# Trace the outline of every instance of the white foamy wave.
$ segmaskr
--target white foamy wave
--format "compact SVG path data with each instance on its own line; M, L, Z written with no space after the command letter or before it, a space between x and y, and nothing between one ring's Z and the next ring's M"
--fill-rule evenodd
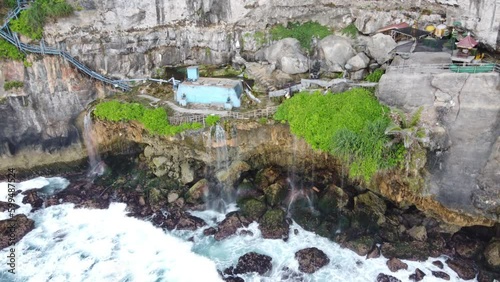
M67 179L60 177L44 178L46 177L38 177L33 179L18 183L11 183L9 188L9 183L5 182L0 182L0 201L9 202L9 194L8 190L14 186L15 191L21 190L22 192L32 189L38 189L42 188L39 193L43 194L50 195L58 192L64 189L69 185L69 181ZM21 207L14 212L17 214L27 214L31 212L32 206L29 204L23 204L22 200L25 196L20 193L13 198L15 202L13 202ZM0 213L0 220L11 218L6 210L4 213Z
M443 280L432 275L431 271L444 271L450 275L450 281L466 281L459 278L457 274L447 266L444 262L447 258L430 259L424 262L404 261L408 266L408 270L400 270L394 273L389 270L386 264L387 259L383 257L372 259L366 259L347 249L341 247L337 244L325 238L303 229L294 222L290 227L290 236L288 241L279 240L263 239L257 223L255 222L245 229L252 231L253 236L234 236L221 241L215 241L213 236L207 237L203 235L202 230L198 230L194 232L180 231L174 231L176 235L186 239L194 235L194 242L193 251L207 257L216 262L218 269L222 270L230 266L236 265L239 257L249 252L255 252L271 256L273 267L271 273L264 277L255 274L241 276L248 282L265 282L282 281L282 270L285 266L299 274L298 262L295 258L295 252L305 248L315 247L325 252L330 259L330 263L313 274L304 274L304 281L328 282L333 281L366 282L376 281L377 274L383 273L393 276L403 281L409 281L409 276L418 268L423 271L426 275L422 281L427 282ZM196 216L200 216L206 220L220 218L212 211L196 212ZM437 259L444 263L444 269L442 270L432 264ZM298 235L294 234L293 229L298 229ZM214 221L209 221L209 225L215 225Z
M0 264L0 281L136 281L140 282L155 281L174 281L178 282L207 281L221 281L214 262L191 252L191 244L174 237L155 227L150 223L126 216L126 204L114 203L106 210L75 209L73 204L57 205L35 212L32 217L36 223L36 228L25 236L16 246L17 267L15 276L7 272L6 264ZM7 249L0 251L0 257L7 257Z

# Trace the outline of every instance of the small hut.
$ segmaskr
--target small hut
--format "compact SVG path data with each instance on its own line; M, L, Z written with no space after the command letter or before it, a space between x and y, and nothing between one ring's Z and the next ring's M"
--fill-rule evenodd
M457 57L462 57L475 56L477 49L475 48L478 44L478 43L469 33L466 37L462 38L457 44L457 50L458 48Z

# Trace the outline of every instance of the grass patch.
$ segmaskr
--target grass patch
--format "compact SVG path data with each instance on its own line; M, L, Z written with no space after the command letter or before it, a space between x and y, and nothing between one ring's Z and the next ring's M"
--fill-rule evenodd
M43 28L48 19L53 19L68 16L72 14L74 10L74 8L64 0L37 0L30 4L30 8L21 12L18 18L11 21L10 24L11 29L32 39L38 40L42 38L43 34Z
M205 121L208 126L212 126L216 124L216 123L220 121L220 116L216 115L210 115L206 117Z
M373 71L373 72L366 76L365 80L369 82L379 82L379 81L384 73L384 70L380 69L377 69Z
M404 156L404 149L398 145L392 146L386 146L390 140L385 131L390 122L389 108L380 104L374 95L368 90L361 88L355 88L340 94L333 94L329 93L325 95L319 92L311 94L303 93L296 94L293 98L286 100L278 109L274 117L277 121L288 121L292 133L302 138L315 149L328 152L349 164L349 171L350 177L369 182L371 178L378 170L396 166L401 163Z
M147 108L140 104L136 103L121 103L117 101L108 101L97 104L93 112L95 117L99 119L116 122L121 121L129 121L134 120L142 123L145 128L150 134L167 135L174 135L183 131L191 129L198 129L203 126L199 123L186 123L178 126L172 125L168 122L167 114L164 108L159 108L153 109Z
M327 27L320 24L316 22L309 21L304 23L289 23L286 27L281 24L275 26L270 30L272 40L278 40L286 38L293 38L297 39L305 50L310 51L311 49L311 42L313 37L320 39L332 34L332 31Z
M22 81L18 81L14 80L12 81L6 81L4 84L4 90L7 91L16 88L21 88L25 85L24 84Z
M355 38L356 38L358 34L358 30L354 24L352 23L350 24L341 30L341 33L346 36L348 36L354 39Z

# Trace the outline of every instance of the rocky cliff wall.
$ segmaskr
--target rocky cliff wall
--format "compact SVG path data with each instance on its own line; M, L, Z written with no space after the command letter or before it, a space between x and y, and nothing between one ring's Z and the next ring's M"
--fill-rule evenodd
M28 168L37 165L80 159L86 156L81 144L81 138L78 127L77 119L88 103L96 99L99 95L104 97L104 91L102 87L81 74L59 57L47 56L42 58L29 57L33 66L26 68L21 62L0 62L0 96L3 100L0 104L0 156L5 157L0 165L0 169L11 167ZM23 88L4 91L4 82L14 80L23 82Z
M425 108L423 118L429 128L432 139L432 151L428 164L428 168L431 174L427 192L448 207L474 214L485 213L490 218L498 221L500 217L500 204L499 200L500 186L498 179L498 160L499 156L497 139L500 135L500 77L498 73L469 74L445 73L434 74L408 73L399 71L386 73L380 81L378 95L380 99L387 104L412 111L421 106Z
M435 0L426 1L416 0L394 1L357 1L349 2L334 0L309 1L287 0L260 1L254 0L219 1L205 0L158 0L151 2L133 0L125 2L83 0L74 3L82 9L74 15L46 26L45 38L48 43L64 48L90 66L107 74L118 77L150 76L158 68L168 65L197 64L228 64L237 52L254 52L261 46L251 34L277 23L313 20L329 26L337 30L353 22L363 34L368 34L385 25L400 21L406 21L412 24L417 18L420 24L428 22L438 23L445 14L449 24L459 20L468 28L474 30L479 39L495 49L500 25L500 8L497 0ZM426 16L419 11L426 9ZM244 36L248 32L251 36Z

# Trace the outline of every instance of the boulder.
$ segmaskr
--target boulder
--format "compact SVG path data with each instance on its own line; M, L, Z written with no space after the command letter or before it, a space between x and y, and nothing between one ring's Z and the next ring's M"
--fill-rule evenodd
M257 186L257 188L259 188L262 190L277 181L281 174L281 172L279 169L272 167L268 167L258 172L255 178L255 182Z
M325 265L329 264L330 260L326 254L322 251L314 247L308 248L300 250L295 253L295 258L299 264L299 271L306 273L314 273Z
M366 256L373 248L375 242L372 236L364 236L353 240L349 240L343 243L342 246L351 250L361 256Z
M239 204L240 208L241 214L247 218L251 221L258 221L266 211L267 209L266 204L258 200L254 199L246 199L248 200L244 200Z
M338 36L332 35L324 38L320 41L319 45L320 53L320 57L325 60L326 66L327 71L332 72L342 72L347 61L355 55L355 51L350 42L345 38Z
M356 11L355 17L356 19L354 24L360 33L367 34L371 34L375 32L379 29L385 26L393 20L390 13L385 12L375 11L372 9L361 9L358 11Z
M426 241L427 239L427 232L425 227L423 226L415 226L408 230L407 231L408 235L416 240L421 241Z
M381 247L381 251L384 256L390 258L396 257L396 258L412 260L421 261L425 261L429 256L429 246L426 242L415 241L411 242L396 242L392 243L384 242Z
M382 199L372 192L369 191L359 195L354 198L354 209L357 211L366 211L370 214L372 214L378 217L378 224L383 223L385 218L384 215L386 211L386 205L383 199Z
M170 192L167 196L167 199L168 203L172 203L176 201L178 198L179 200L179 196L178 194L174 192Z
M420 281L424 278L425 274L425 273L418 268L417 268L414 273L409 276L409 279L412 281Z
M275 183L271 185L265 188L264 187L264 192L266 200L267 203L271 206L275 206L279 204L285 199L287 192L287 187L283 186L278 183Z
M379 33L367 39L367 49L368 55L372 58L377 61L377 63L381 65L390 60L392 57L392 55L388 53L395 48L397 44L391 36Z
M395 277L381 273L379 273L376 279L377 282L401 282L401 280L400 280Z
M205 236L215 235L215 234L217 231L217 229L213 227L210 227L203 230L204 237Z
M353 80L362 80L367 76L368 72L366 69L360 69L362 70L355 71L350 73L350 79Z
M251 223L249 220L242 216L237 212L232 212L227 214L225 219L221 222L218 225L218 229L214 236L214 238L218 241L222 240L235 234L238 228L245 227L249 227L247 226Z
M34 221L28 218L23 214L18 214L10 219L2 220L0 222L0 249L3 249L14 244L18 242L29 232L34 229Z
M486 260L486 261L491 268L498 270L500 270L500 240L495 240L497 241L493 241L488 244L484 251L484 256Z
M287 240L289 235L289 225L286 219L286 215L284 211L280 209L276 208L275 209L271 209L266 212L262 217L259 223L259 228L261 231L263 238L270 239L280 239Z
M320 198L318 202L318 209L326 215L331 214L340 210L344 208L347 204L349 200L349 196L345 193L343 189L335 185L331 185L324 189Z
M304 55L298 40L293 38L286 38L281 40L280 40L268 47L263 50L263 54L265 59L269 62L276 65L279 69L288 74L296 74L308 72L309 66L308 58ZM256 54L257 58L260 54Z
M446 273L441 271L431 271L432 275L438 278L440 278L444 280L450 280L450 276Z
M169 230L177 229L180 230L189 230L193 231L201 227L207 225L203 219L193 216L179 208L178 208L168 210L167 216L165 217L162 212L156 212L155 216L154 216L152 221L155 226L163 227Z
M32 206L33 210L33 211L39 209L43 206L43 199L39 196L37 190L39 189L33 189L25 191L22 194L26 196L22 199L22 203L25 204L29 204Z
M233 271L234 274L241 274L255 272L259 274L259 275L263 275L268 272L272 269L272 258L269 256L252 252L250 252L240 257L236 266Z
M194 204L203 202L206 197L208 196L209 190L209 184L208 180L204 179L201 179L191 187L188 191L186 195L186 202Z
M237 186L236 191L236 200L238 203L243 200L253 198L258 198L262 196L263 192L260 190L256 189L256 187L254 187L252 183L251 183L246 180L245 180Z
M469 280L475 278L476 276L476 271L473 262L464 260L462 259L448 259L447 261L446 259L446 264L453 270L457 273L459 277L465 280Z
M443 269L444 266L442 262L440 261L433 261L432 264L441 269Z
M360 52L346 62L351 66L350 72L351 71L356 71L367 68L369 64L370 60L366 54L362 52Z
M376 246L366 255L366 259L379 258L380 256L380 249Z
M14 203L12 203L4 202L0 201L0 212L4 212L10 209L15 210L19 208L20 206Z
M392 258L386 262L387 265L391 272L395 272L401 269L405 269L406 270L408 269L408 265L397 258Z
M235 183L240 177L242 172L246 172L250 169L250 165L243 161L235 161L231 163L231 165L225 170L221 170L216 173L216 177L219 182L231 187L235 184Z
M189 163L190 162L185 161L180 165L180 169L181 175L180 180L182 184L186 184L191 182L194 181L195 175L194 169L193 169Z

